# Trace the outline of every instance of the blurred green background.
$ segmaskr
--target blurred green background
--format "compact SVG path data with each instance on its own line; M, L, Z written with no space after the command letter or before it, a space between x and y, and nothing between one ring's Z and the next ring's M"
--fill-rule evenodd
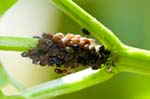
M0 0L0 16L4 14L6 10L10 8L16 1L17 0L10 0L12 1L8 0Z
M93 16L95 17L106 26L110 29L119 37L122 42L131 46L137 47L139 48L150 49L150 1L148 0L73 0L89 13ZM78 92L74 92L74 93L61 96L60 96L54 99L83 99L81 98L90 99L150 99L150 76L143 75L124 72L126 73L121 73L113 78L103 83L85 89ZM77 33L81 33L80 29L81 27L70 18L64 14L62 13L58 31L61 31L66 33L70 32Z
M122 42L128 45L132 46L149 50L150 48L150 5L150 0L73 0L93 16L95 17L106 26L110 29L119 37ZM124 72L125 73L121 73L109 80L100 84L90 87L80 91L69 94L64 95L54 98L57 99L84 99L82 98L91 99L150 99L150 76ZM54 14L58 15L57 25L55 30L49 30L52 32L62 32L66 33L70 32L79 34L80 32L81 34L81 26L75 22L69 17L56 8L54 7L53 7L56 11ZM55 24L50 21L49 23L54 24ZM30 1L35 1L36 4L36 0L32 0ZM26 1L24 0L19 0L22 1ZM1 4L0 4L1 7L3 5ZM42 0L45 1L47 0Z

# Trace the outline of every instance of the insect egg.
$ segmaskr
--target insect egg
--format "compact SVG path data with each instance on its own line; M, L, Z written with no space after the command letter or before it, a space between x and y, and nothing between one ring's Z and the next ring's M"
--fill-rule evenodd
M91 38L88 39L90 44L95 44L95 40L93 39L89 39Z
M85 41L80 40L79 45L83 47L85 45Z
M80 40L86 42L86 43L89 42L88 38L84 37L81 37Z
M84 49L89 49L89 44L85 44L84 47Z
M66 36L66 38L70 39L74 37L74 34L68 33Z
M76 38L80 39L81 37L81 35L74 35L74 38Z
M61 37L62 39L64 36L64 34L60 33L58 33L54 35Z
M71 40L72 44L78 44L79 43L79 39L77 38L72 38Z
M69 39L65 37L66 38L62 38L61 40L65 46L66 45L69 46L70 44L70 43Z
M61 41L61 37L56 35L52 37L52 39L53 41L58 43L59 42Z

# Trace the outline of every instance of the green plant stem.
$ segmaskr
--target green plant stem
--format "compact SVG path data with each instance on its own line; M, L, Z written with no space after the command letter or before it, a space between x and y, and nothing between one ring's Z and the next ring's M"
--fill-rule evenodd
M36 39L31 38L19 37L12 37L4 36L0 36L0 50L15 51L25 51L31 48L36 46L38 40Z
M97 70L88 69L81 71L77 73L66 76L53 81L42 84L33 88L29 89L22 93L23 96L28 98L29 99L39 99L48 98L52 98L56 96L73 92L78 91L84 88L90 87L91 86L105 81L111 78L113 78L111 77L115 75L119 72L116 70L114 70L113 73L109 72L108 73L106 68L102 68L102 69L95 71Z
M53 4L68 15L74 20L77 22L83 27L90 31L94 37L95 37L103 43L101 44L104 44L108 49L112 50L116 49L120 49L122 48L122 44L118 38L108 29L102 24L98 22L95 18L90 15L82 9L71 0L50 0Z
M17 95L19 96L15 95L13 96L0 96L0 99L28 99L24 97Z
M115 62L120 66L117 67L121 69L120 70L124 71L135 72L145 74L149 74L150 76L150 51L136 48L131 47L127 46L124 46L124 49L122 51L118 52L118 56L120 57L116 58L117 59L119 60Z

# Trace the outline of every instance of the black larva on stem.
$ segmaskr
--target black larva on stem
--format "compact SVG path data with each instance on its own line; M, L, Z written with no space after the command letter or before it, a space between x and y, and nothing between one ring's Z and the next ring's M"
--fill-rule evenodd
M95 47L95 40L90 38L82 37L81 35L77 35L69 33L65 35L61 33L52 34L44 33L43 32L42 37L35 36L39 39L38 43L35 48L32 48L27 51L22 53L22 57L28 57L33 60L32 61L33 64L37 64L43 66L51 66L55 68L55 72L59 74L70 74L72 70L76 68L80 65L87 67L91 67L94 70L101 68L101 65L107 63L109 56L112 53L108 50L104 48L106 47L102 46L101 45L97 51ZM61 69L62 68L64 69Z

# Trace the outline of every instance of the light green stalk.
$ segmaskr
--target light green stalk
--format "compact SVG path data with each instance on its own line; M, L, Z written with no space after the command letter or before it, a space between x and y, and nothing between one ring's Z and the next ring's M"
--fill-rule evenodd
M4 36L0 36L0 50L13 51L25 51L31 48L36 46L37 42L37 39L30 38L20 37L14 37Z

